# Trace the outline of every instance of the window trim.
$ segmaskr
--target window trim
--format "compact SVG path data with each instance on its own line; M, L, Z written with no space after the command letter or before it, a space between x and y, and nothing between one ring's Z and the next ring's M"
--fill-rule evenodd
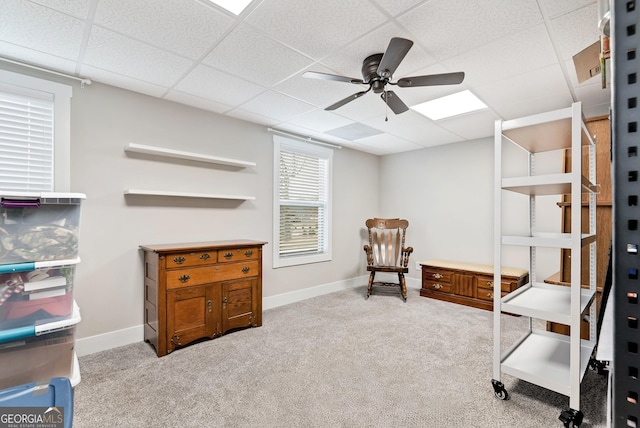
M308 143L298 141L285 137L273 135L274 147L273 204L273 268L292 266L330 261L332 260L332 190L333 150ZM280 161L280 151L283 150L321 158L327 160L327 198L325 218L325 237L326 247L324 253L309 255L303 255L280 257Z
M70 173L71 165L70 141L71 127L71 114L70 110L72 93L72 87L67 85L35 77L12 72L0 69L0 85L20 91L20 90L45 92L53 95L54 107L54 123L53 190L57 192L69 192L71 187Z

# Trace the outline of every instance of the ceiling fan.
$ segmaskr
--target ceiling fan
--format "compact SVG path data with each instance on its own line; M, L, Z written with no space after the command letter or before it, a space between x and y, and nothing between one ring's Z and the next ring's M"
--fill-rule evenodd
M310 71L304 73L303 77L325 80L330 80L355 84L362 84L369 85L368 89L349 96L325 108L329 111L339 108L373 90L374 93L381 93L381 97L392 111L396 114L400 114L410 109L394 92L386 89L387 84L402 87L414 87L459 84L463 81L465 74L461 72L405 77L400 79L396 82L391 81L393 74L414 43L408 39L393 37L390 42L385 52L371 55L364 59L362 67L362 79Z

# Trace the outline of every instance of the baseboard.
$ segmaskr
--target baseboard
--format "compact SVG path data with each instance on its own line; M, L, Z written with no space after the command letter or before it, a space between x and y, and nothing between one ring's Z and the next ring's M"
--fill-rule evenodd
M143 325L123 329L79 339L76 340L75 347L76 354L80 357L102 351L143 341L144 339L144 329ZM368 275L363 276L321 285L304 289L263 298L263 310L266 310L293 303L315 297L367 284L368 280ZM406 278L407 288L421 288L421 280L414 278Z

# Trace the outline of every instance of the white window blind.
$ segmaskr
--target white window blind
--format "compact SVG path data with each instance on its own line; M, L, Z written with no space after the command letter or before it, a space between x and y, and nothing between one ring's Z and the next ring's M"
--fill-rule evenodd
M275 238L277 250L274 259L274 267L330 260L331 255L330 240L330 210L332 150L316 147L275 136L276 146L276 180L274 180L276 199L274 204L277 208L274 218L276 234Z
M54 103L53 94L42 94L38 97L8 92L0 88L0 189L10 191L42 191L49 192L54 190Z

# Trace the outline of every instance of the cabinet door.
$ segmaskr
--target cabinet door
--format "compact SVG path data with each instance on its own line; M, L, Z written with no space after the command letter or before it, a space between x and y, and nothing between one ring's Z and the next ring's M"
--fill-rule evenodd
M177 346L183 346L195 340L206 337L213 338L216 333L220 312L220 290L217 286L207 285L206 286L192 287L167 291L167 345L169 353Z
M452 284L453 292L458 295L470 297L474 297L474 285L475 277L472 275L468 275L457 273L452 275Z
M236 328L252 326L256 326L257 302L258 295L257 290L258 281L256 278L246 279L226 282L222 283L222 328L223 332Z

